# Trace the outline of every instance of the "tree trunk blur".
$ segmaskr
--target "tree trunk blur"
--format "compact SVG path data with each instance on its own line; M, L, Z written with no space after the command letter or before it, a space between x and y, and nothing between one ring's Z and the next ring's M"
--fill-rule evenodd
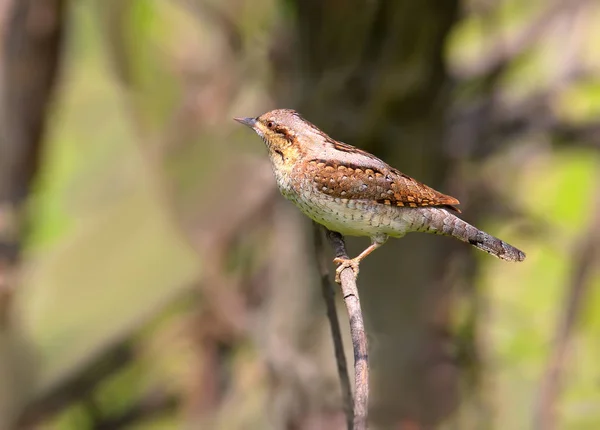
M442 191L450 192L444 184L448 163L443 144L445 110L449 104L449 82L443 58L446 38L457 17L458 5L457 1L344 1L296 0L291 2L295 13L295 28L282 30L272 53L277 74L273 90L279 106L295 108L335 138L369 150L406 173ZM455 244L449 239L426 235L410 235L400 240L392 240L362 264L359 282L371 345L372 386L371 421L382 428L419 429L431 428L455 409L458 402L458 370L448 353L448 281L435 275L448 270L431 270L449 264L449 251ZM365 244L364 240L349 248L356 253Z
M63 36L63 20L64 2L60 0L45 1L33 0L21 0L0 2L0 25L3 35L0 57L0 388L0 428L8 428L30 392L34 371L32 352L12 309L14 295L19 283L21 250L25 233L27 199L39 169L48 109L50 105L59 69Z

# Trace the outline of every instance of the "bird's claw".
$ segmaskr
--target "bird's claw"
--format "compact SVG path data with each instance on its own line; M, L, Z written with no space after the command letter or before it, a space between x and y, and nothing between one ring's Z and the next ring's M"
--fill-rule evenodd
M347 259L338 257L333 260L334 263L338 264L338 267L336 269L335 282L341 285L341 272L347 268L351 268L353 272L355 279L358 275L359 271L359 265L360 261L356 259Z

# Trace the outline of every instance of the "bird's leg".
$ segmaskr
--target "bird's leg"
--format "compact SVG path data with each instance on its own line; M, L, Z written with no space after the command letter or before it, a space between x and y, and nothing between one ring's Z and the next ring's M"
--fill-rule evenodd
M361 252L357 257L350 259L342 258L338 257L333 260L334 263L339 264L336 270L335 283L341 283L340 275L343 270L349 267L352 269L355 277L356 278L359 272L359 266L360 262L375 250L381 246L387 241L388 237L386 234L382 236L376 236L371 238L371 245Z

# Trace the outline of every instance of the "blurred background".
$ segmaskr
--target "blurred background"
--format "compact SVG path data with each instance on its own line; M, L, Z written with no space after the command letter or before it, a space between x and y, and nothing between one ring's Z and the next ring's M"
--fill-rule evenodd
M252 0L0 0L0 429L344 429L345 422L331 339L316 270L311 223L277 193L263 143L252 132L231 120L235 116L255 116L274 108L294 108L333 137L372 152L409 175L459 199L465 219L527 252L525 263L507 264L452 239L421 234L390 241L362 264L359 285L370 344L371 370L370 420L372 429L600 429L600 68L600 3L590 0ZM351 239L348 251L355 256L369 239ZM344 306L340 305L341 327L348 329Z

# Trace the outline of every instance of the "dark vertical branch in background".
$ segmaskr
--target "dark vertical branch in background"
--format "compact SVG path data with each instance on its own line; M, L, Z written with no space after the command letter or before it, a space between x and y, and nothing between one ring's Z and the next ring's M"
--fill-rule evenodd
M20 210L23 202L27 196L38 168L48 107L56 79L61 50L64 4L63 0L20 0L14 2L9 11L3 38L1 99L0 104L1 125L0 130L0 289L0 311L5 313L15 275L14 267L18 259L20 243L19 233L21 229Z
M18 205L26 196L38 167L47 111L56 79L61 54L63 27L64 2L60 0L20 0L14 2L6 28L3 50L2 117L2 133L0 143L0 171L2 175L0 183L0 200Z
M22 200L28 191L32 178L37 170L46 112L54 85L60 57L62 30L63 1L22 0L14 2L4 39L3 66L3 89L2 106L3 124L1 170L3 177L0 190L0 196L3 200L18 201Z
M3 11L7 14L3 22L0 82L0 374L4 375L0 384L0 428L11 428L11 424L29 395L35 368L31 362L32 356L18 326L11 317L12 294L18 283L20 252L23 241L25 204L38 170L48 110L56 80L61 54L64 19L64 2L60 0L15 0Z

